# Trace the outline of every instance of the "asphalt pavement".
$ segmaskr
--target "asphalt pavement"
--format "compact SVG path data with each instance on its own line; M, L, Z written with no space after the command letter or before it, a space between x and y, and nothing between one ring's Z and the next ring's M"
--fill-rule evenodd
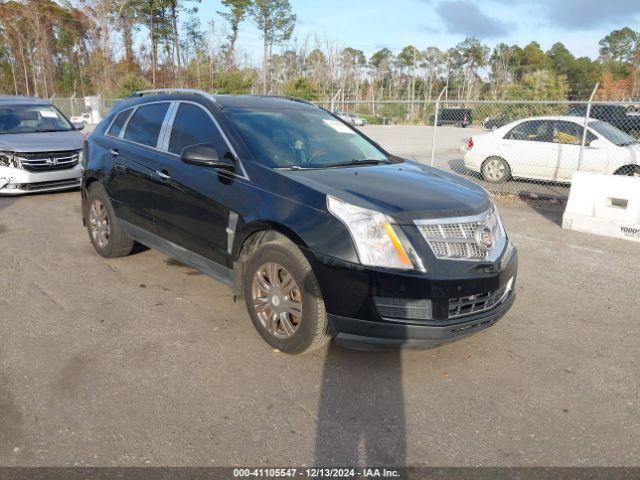
M640 324L638 282L639 244L562 230L558 210L539 210L500 201L498 206L520 254L516 304L506 317L493 327L457 343L426 351L359 352L330 346L307 356L292 357L272 350L258 337L242 304L233 302L229 289L155 251L144 250L124 258L108 260L96 255L81 224L78 191L0 200L0 465L83 466L394 465L526 465L568 466L640 465Z

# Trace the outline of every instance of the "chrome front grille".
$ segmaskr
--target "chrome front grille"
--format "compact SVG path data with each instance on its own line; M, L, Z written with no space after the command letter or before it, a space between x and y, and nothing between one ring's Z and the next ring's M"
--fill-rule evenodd
M494 260L502 251L506 242L506 235L496 211L492 208L483 214L471 217L459 217L439 219L418 220L414 222L438 259L472 260ZM491 231L493 242L489 247L478 238L478 231L487 228Z
M513 286L514 279L512 277L505 286L500 289L462 297L453 298L449 299L448 319L457 318L482 312L490 309L496 306L506 298Z
M73 151L51 152L25 153L20 153L16 154L16 158L24 170L35 172L49 171L73 168L79 161L79 151Z

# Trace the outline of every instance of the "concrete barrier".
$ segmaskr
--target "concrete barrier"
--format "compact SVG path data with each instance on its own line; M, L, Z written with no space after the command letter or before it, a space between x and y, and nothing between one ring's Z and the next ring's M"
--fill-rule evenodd
M568 202L564 213L562 226L567 229L640 242L640 177L622 176L597 174L584 172L578 172L573 175Z

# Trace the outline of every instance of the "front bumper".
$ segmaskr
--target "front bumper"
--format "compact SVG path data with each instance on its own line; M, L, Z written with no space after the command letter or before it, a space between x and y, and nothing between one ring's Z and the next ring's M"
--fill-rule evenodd
M78 164L71 168L61 170L38 172L31 172L23 169L6 167L0 167L0 195L17 195L36 192L47 192L77 188L79 187L82 174L81 166Z
M349 348L360 349L395 348L433 348L456 341L490 327L503 317L514 303L516 295L513 289L504 300L494 308L481 314L464 317L461 322L447 325L424 325L369 321L332 315L328 315L330 326L334 334L336 344Z
M320 257L311 258L312 267L320 285L331 329L337 344L354 348L411 347L433 348L462 338L482 330L492 325L505 315L513 304L516 296L517 252L511 243L502 255L496 262L451 262L444 268L439 268L437 273L401 272L378 270ZM401 302L429 301L431 312L428 317L420 318L413 317L393 318L381 314L381 298ZM485 308L467 310L462 314L457 310L458 300L472 298L489 298L492 291L497 299Z

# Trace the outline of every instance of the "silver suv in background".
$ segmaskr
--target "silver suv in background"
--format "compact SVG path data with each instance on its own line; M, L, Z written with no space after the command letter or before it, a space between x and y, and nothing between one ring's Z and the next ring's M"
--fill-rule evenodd
M14 195L32 192L41 192L76 188L80 185L83 138L78 131L84 127L84 123L73 124L51 103L38 98L18 96L0 96L0 195Z

